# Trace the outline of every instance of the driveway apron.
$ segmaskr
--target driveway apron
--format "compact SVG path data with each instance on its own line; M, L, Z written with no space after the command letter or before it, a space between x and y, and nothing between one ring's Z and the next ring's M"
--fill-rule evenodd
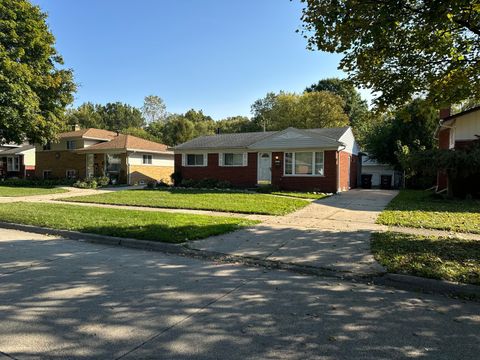
M271 218L256 226L239 231L189 243L189 247L201 250L215 251L223 253L241 256L246 256L311 266L360 275L370 275L384 272L383 268L375 261L370 251L370 232L383 228L375 223L377 216L396 195L396 191L356 189L313 202L305 208L286 216Z

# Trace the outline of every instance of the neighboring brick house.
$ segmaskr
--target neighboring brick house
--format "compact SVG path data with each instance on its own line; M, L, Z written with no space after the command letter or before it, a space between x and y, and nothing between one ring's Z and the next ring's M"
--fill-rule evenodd
M109 176L114 182L129 184L144 183L161 180L170 181L170 177L174 167L173 152L169 151L166 145L146 140L130 135L125 135L110 131L100 129L88 128L59 134L58 142L45 145L36 145L36 178L77 178L81 179L100 176Z
M439 125L436 131L436 135L440 149L448 149L452 150L465 149L474 144L479 142L480 138L480 105L471 109L451 116L450 109L442 109L440 112L440 120ZM442 191L448 188L448 178L446 173L440 169L437 175L437 191ZM472 184L467 183L462 185L468 187L474 183L472 182L480 182L479 177L473 177L468 181Z
M237 187L254 187L260 184L271 184L284 190L315 190L327 192L343 191L356 187L357 181L359 148L350 127L340 128L306 129L289 128L282 131L270 132L257 132L203 136L174 147L175 157L175 172L181 174L182 178L198 180L209 178L227 181Z
M0 178L29 178L34 176L35 168L35 146L26 144L22 145L8 145L4 145L0 146Z

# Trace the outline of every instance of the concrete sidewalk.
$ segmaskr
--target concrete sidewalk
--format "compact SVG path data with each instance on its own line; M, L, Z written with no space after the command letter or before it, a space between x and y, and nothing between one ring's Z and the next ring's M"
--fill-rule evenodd
M228 234L188 243L189 248L207 251L215 251L238 256L246 256L297 264L313 266L325 269L363 275L370 275L384 272L383 268L374 259L370 251L370 237L371 231L384 230L384 226L375 224L376 217L397 193L396 191L373 190L352 190L322 200L316 201L301 210L285 216L268 218L260 225Z

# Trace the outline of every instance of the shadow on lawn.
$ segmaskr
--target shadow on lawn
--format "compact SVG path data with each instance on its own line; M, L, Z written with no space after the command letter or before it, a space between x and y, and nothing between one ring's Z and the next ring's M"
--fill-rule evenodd
M86 226L77 230L81 232L126 238L130 238L171 243L181 243L186 241L199 239L231 232L243 228L243 226L233 222L229 223L224 223L203 225L173 226L158 224L152 224L140 226Z
M465 303L447 299L392 291L360 284L298 276L287 272L269 272L233 265L217 264L155 253L61 240L39 241L4 238L0 243L0 350L16 358L83 359L123 358L128 359L195 359L356 358L380 359L413 357L450 358L454 355L464 359L475 359L480 351L480 336L477 304Z

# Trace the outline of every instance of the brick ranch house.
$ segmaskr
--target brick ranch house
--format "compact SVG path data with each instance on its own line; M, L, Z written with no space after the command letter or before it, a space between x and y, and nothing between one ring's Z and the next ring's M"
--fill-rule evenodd
M223 134L199 137L174 147L175 159L175 172L180 174L183 179L200 180L206 178L228 181L235 186L248 188L267 183L284 190L314 190L326 192L344 191L356 187L358 174L360 170L358 158L359 148L350 127L340 128L304 129L288 128L282 131Z
M480 141L480 105L471 109L452 115L449 108L440 110L440 121L435 134L439 145L439 149L448 149L453 151L461 149L465 149ZM448 177L444 171L439 170L437 176L437 191L442 191L448 188ZM469 189L478 188L478 183L480 183L480 174L469 179L462 186Z
M82 179L92 177L107 176L116 182L126 184L140 184L159 180L170 181L170 176L173 171L174 165L173 152L168 150L166 145L146 140L130 135L125 135L110 131L99 129L91 128L87 129L78 129L60 134L57 142L36 146L36 177L45 179L50 178L77 178Z
M29 178L34 176L35 170L35 146L26 144L21 145L13 144L5 144L0 146L0 178Z

